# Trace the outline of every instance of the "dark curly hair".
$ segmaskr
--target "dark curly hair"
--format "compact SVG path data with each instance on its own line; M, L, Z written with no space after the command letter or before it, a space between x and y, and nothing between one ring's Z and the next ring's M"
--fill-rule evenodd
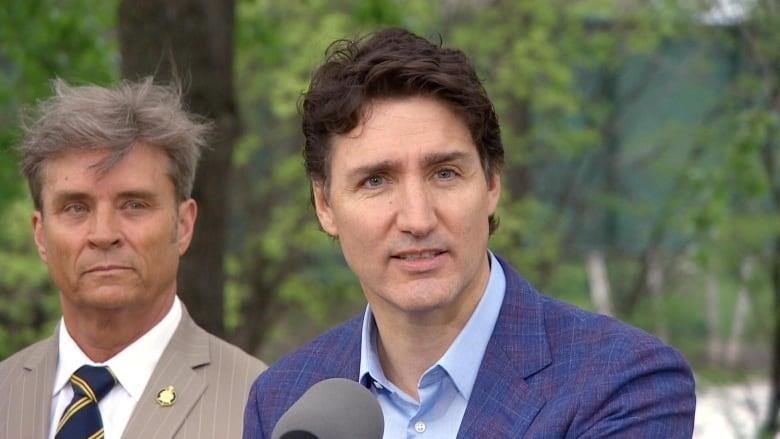
M327 50L325 62L315 71L302 101L302 129L305 139L303 154L307 175L313 181L327 186L331 143L334 136L347 133L359 124L369 104L376 99L428 96L438 99L458 115L467 127L477 148L486 179L499 173L505 159L497 116L490 100L470 61L462 51L442 47L403 29L389 28L374 33L356 41L345 39L334 41ZM491 233L498 227L497 219L491 215L489 219Z

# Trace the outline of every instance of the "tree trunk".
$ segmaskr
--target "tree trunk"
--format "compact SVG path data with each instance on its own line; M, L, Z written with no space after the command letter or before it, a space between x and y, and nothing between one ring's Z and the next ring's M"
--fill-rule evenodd
M726 346L724 360L727 367L734 369L737 365L741 353L740 349L744 336L745 325L749 317L750 307L750 302L749 291L747 285L752 273L753 267L753 263L750 258L746 258L742 264L740 272L740 285L737 294L729 339Z
M178 293L196 321L208 331L219 336L224 336L224 260L227 202L227 191L233 146L239 130L238 112L233 89L233 50L234 0L120 0L118 22L122 76L131 79L153 75L161 82L176 78L182 82L185 90L185 98L191 110L212 119L216 126L216 134L211 149L205 152L200 163L193 194L199 206L198 218L191 247L183 259L179 273Z
M592 251L588 254L586 267L590 286L591 299L595 309L598 313L606 315L613 315L610 296L610 286L605 259L603 253L598 251Z
M761 433L768 437L776 434L780 429L780 235L775 235L770 259L769 270L774 296L774 326L773 341L771 351L769 410ZM769 184L775 211L780 210L780 176L777 171L776 140L776 130L772 129L769 133L761 149L761 156L764 168ZM774 94L776 103L773 109L775 113L780 112L780 90L775 90Z
M772 348L772 360L770 370L770 394L769 407L763 431L769 436L779 431L778 419L780 414L780 236L775 238L771 258L771 265L770 269L772 284L774 292L774 330Z
M655 251L650 258L647 279L647 287L651 300L654 324L654 334L663 340L669 340L669 335L666 314L663 309L664 301L663 287L664 285L664 274L662 265L658 260L657 254Z
M712 269L708 269L706 276L705 294L706 300L706 318L708 338L707 351L707 357L710 364L715 365L720 363L723 349L723 342L720 333L720 307L718 283L715 273Z

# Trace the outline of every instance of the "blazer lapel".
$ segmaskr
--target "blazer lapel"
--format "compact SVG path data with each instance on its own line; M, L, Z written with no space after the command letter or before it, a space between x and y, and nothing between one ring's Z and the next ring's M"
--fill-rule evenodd
M202 396L208 384L193 369L210 362L208 338L205 332L196 326L184 308L181 321L171 340L162 355L127 425L123 438L172 438L179 429L189 413ZM158 400L158 393L170 386L175 394L175 401L169 405L163 405Z
M500 313L486 351L459 430L458 438L485 437L521 437L547 401L527 383L526 379L551 363L551 357L544 325L544 318L541 305L529 291L529 287L504 261L500 261L507 280L506 292Z
M361 353L362 327L363 315L361 314L351 320L348 336L344 339L343 351L337 364L336 368L339 377L360 381L359 380L360 359Z
M24 424L23 431L31 437L47 437L50 426L51 405L55 371L57 365L59 324L53 336L42 341L23 362L24 373L23 377L25 389L32 389L29 393L21 396L21 401L16 412ZM10 412L16 411L12 407Z

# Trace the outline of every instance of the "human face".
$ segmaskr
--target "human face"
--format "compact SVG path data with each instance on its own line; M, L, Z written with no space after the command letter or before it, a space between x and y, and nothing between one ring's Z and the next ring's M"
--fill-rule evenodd
M467 126L442 102L427 96L373 101L361 124L347 134L333 137L327 186L315 183L313 187L317 214L324 231L338 238L346 261L359 280L375 315L440 315L447 320L470 314L483 292L489 275L487 244L489 233L488 216L494 213L500 192L499 175L486 178L478 153Z
M63 315L68 319L92 311L126 311L140 315L163 315L174 296L179 257L186 251L190 241L197 210L194 200L177 203L173 184L167 173L169 159L160 149L137 143L117 165L102 173L97 173L93 166L106 156L106 151L73 150L47 160L42 168L42 208L32 216L34 236L40 257L46 263L53 282L59 288Z

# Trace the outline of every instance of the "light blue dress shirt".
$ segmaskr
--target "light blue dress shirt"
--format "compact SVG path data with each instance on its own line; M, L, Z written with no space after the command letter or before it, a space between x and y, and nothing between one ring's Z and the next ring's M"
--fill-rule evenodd
M462 330L442 357L423 374L418 384L419 403L392 383L385 377L379 361L376 338L376 327L370 307L366 307L362 330L360 372L360 382L371 390L376 397L382 409L385 423L384 438L410 438L421 439L436 438L447 439L456 437L474 385L485 350L497 320L504 297L506 282L505 275L499 263L492 253L488 252L491 264L490 275L485 291L473 313Z

